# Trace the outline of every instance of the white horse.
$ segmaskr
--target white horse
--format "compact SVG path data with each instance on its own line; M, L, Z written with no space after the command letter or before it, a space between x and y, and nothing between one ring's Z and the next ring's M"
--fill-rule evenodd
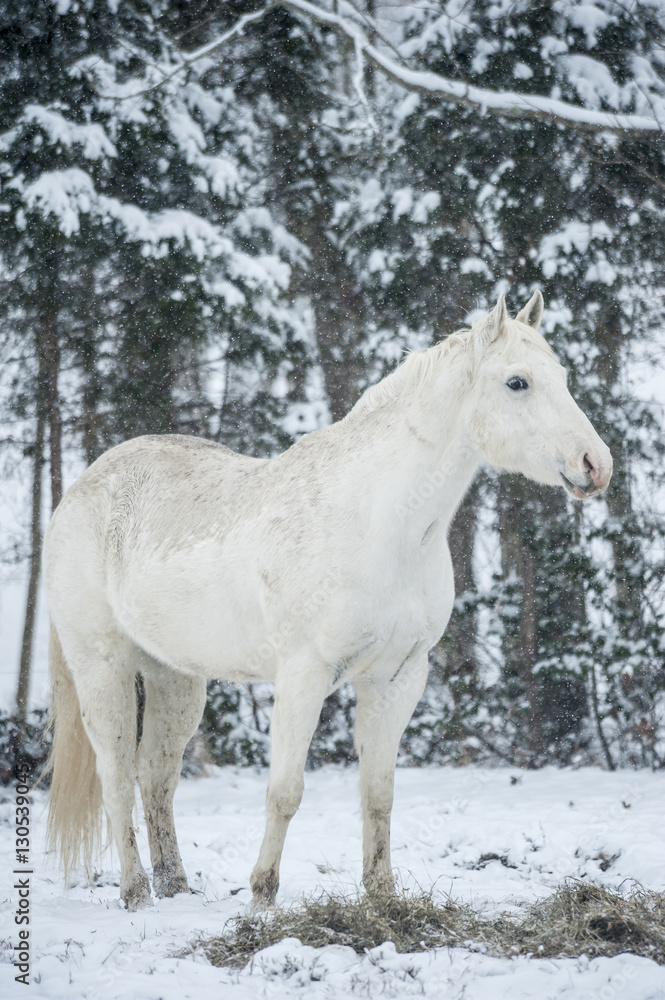
M189 891L175 835L172 805L184 748L202 716L207 678L275 682L265 837L251 879L254 904L274 903L285 833L301 799L306 755L325 697L347 680L357 691L355 735L358 750L363 820L364 884L370 891L392 887L389 838L395 764L400 737L425 687L429 648L441 637L451 612L455 591L446 531L481 459L546 484L560 485L580 500L606 489L613 469L609 451L567 391L565 372L538 331L543 299L538 291L514 321L508 318L503 297L484 320L423 352L409 355L396 371L366 393L343 420L304 437L284 453L266 461L244 457L209 441L172 435L139 437L112 449L93 464L69 490L54 515L45 543L45 576L52 627L50 651L55 724L49 818L51 839L69 870L82 854L89 868L104 805L121 862L121 896L130 910L151 902L150 884L138 853L132 818L136 777L144 804L156 896ZM142 675L145 691L143 730L137 750L136 675Z

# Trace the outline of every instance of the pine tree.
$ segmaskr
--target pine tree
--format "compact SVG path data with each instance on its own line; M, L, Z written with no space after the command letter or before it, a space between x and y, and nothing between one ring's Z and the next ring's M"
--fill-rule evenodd
M51 6L36 17L32 4L14 5L3 10L3 68L0 125L2 199L6 222L0 235L0 252L6 279L0 319L8 349L25 337L26 365L16 368L12 406L37 428L30 434L37 478L47 431L52 505L61 499L63 433L81 439L88 461L106 447L138 432L186 430L236 438L250 449L264 454L289 440L280 423L295 392L276 392L274 385L291 349L302 367L306 352L294 333L295 323L283 298L297 244L258 204L256 170L252 170L252 116L222 81L205 79L205 65L176 77L179 55L159 24L158 7L112 9L100 0L85 0L77 6ZM245 408L223 425L225 400L211 396L215 372L243 367L253 376L230 387ZM20 700L25 702L40 534L35 530ZM33 525L40 524L41 495L35 485ZM60 380L68 372L68 401L64 408Z

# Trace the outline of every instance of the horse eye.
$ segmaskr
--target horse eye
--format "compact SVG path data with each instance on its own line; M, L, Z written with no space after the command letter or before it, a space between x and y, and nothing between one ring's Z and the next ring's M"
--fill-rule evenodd
M511 390L516 391L522 391L528 389L529 385L527 381L523 378L519 376L514 376L508 380L506 384Z

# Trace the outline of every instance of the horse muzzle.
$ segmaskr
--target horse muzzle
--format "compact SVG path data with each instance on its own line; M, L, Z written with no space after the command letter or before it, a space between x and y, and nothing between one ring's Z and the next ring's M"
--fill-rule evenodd
M601 442L602 447L593 449L585 449L572 470L562 461L559 472L563 485L567 492L576 499L583 500L603 493L609 485L613 469L612 458L608 448Z

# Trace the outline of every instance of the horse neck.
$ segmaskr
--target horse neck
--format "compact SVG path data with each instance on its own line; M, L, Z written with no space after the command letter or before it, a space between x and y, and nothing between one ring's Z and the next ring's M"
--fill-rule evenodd
M405 392L374 410L359 408L338 425L341 429L347 424L356 454L354 479L358 476L377 513L382 514L391 522L405 525L417 537L434 521L447 528L479 465L480 455L466 444L460 404L454 392L436 392L436 404L432 405L432 394L424 387L423 393Z

